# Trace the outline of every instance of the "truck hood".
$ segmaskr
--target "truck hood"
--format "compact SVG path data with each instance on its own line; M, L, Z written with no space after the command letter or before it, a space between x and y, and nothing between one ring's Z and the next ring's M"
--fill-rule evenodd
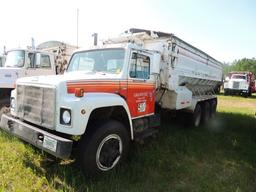
M231 82L247 82L247 80L243 79L230 79Z
M122 78L120 74L111 74L99 72L92 73L94 72L87 72L77 71L75 72L70 72L66 73L63 75L56 75L38 76L21 78L17 80L17 84L33 84L47 85L51 85L56 86L60 84L61 83L70 82L74 82L90 80L102 80L106 79L109 80L113 79L114 80Z
M13 68L5 67L1 67L0 70L0 88L13 88L15 87L15 83L18 78L21 77L25 76L25 70L22 68Z

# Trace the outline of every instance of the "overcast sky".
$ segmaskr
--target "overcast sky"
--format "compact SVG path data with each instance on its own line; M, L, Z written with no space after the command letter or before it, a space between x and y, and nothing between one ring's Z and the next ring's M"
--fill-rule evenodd
M256 57L256 1L252 0L71 0L38 0L34 1L24 0L7 0L1 2L0 19L1 17L0 38L0 54L4 45L9 49L31 45L31 37L34 37L36 45L45 41L56 40L67 42L76 46L77 38L77 9L79 9L79 23L78 28L79 34L78 39L80 47L87 46L92 44L92 33L97 32L100 39L119 34L125 30L133 27L149 29L173 33L184 40L207 53L218 60L224 62L231 62L236 59Z

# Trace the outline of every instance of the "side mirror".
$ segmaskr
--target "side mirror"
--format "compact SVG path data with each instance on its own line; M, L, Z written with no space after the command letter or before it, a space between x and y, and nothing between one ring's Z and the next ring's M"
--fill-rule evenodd
M226 76L225 81L229 81L230 79L231 78L227 77Z
M36 67L40 66L41 60L41 54L40 53L36 53L35 67Z
M150 69L151 67L150 72L150 74L155 75L153 74L158 74L160 73L160 69L161 55L160 53L155 53L153 56L153 60L152 58Z

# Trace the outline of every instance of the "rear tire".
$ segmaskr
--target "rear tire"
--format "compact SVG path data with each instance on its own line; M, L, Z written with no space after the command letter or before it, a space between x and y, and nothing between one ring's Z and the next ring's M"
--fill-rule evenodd
M190 124L195 127L198 127L200 125L202 117L202 112L201 105L199 104L197 104L193 113L191 116Z
M217 106L217 102L215 99L211 101L210 104L210 116L211 118L215 117L216 113Z
M208 101L205 101L203 104L203 108L202 121L203 123L207 123L209 121L210 117L210 105Z
M130 139L130 135L126 128L120 122L113 120L109 120L102 124L97 127L90 127L90 130L96 129L96 131L83 136L80 144L80 159L83 172L86 176L93 177L109 171L116 167L126 158L129 148Z

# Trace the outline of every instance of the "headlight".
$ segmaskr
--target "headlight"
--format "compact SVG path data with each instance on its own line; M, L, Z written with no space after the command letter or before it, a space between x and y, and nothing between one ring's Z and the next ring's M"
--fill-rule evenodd
M15 99L13 98L11 98L10 105L11 108L14 109L15 109Z
M66 125L71 125L71 110L69 109L61 108L60 111L60 123Z

